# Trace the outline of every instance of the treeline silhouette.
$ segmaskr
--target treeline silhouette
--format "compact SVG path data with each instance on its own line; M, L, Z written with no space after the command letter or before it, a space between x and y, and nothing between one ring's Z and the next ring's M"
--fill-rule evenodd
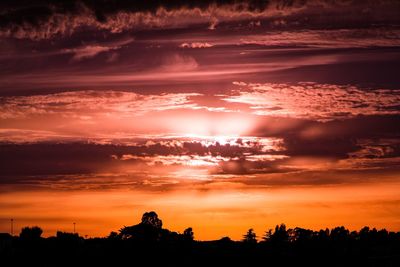
M234 241L227 237L212 241L195 241L194 232L190 227L179 233L162 228L162 221L155 212L151 211L143 214L141 222L135 225L122 227L118 232L111 232L108 237L84 239L76 233L71 233L58 231L54 237L41 238L43 232L40 227L24 227L19 236L14 236L4 233L0 234L0 266L138 266L142 265L153 266L304 266L400 266L400 232L390 232L384 229L380 230L365 227L358 231L350 231L343 226L316 231L300 228L287 229L285 224L281 224L265 232L262 236L258 237L252 228L243 235L242 241Z

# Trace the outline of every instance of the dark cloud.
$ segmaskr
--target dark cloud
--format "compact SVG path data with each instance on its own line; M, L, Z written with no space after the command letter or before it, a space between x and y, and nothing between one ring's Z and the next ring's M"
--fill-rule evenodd
M349 152L354 152L358 148L354 140L350 140L346 138L341 137L331 138L332 139L325 138L305 139L302 140L298 138L289 138L285 139L285 143L287 150L287 154L291 156L307 156L322 157L346 158Z
M295 137L307 140L343 138L347 139L384 137L389 138L398 137L400 130L400 115L374 115L368 116L360 115L352 118L336 120L323 122L304 119L283 118L275 117L267 117L261 120L258 125L252 133L257 136L262 136L266 137L271 136L276 136L286 138L291 138Z
M346 168L374 166L391 167L393 160L400 156L400 146L398 141L400 130L399 116L366 116L346 120L322 122L288 119L287 121L269 118L268 122L253 133L261 137L246 137L229 140L225 144L221 144L217 141L178 139L135 139L123 141L114 140L115 144L107 144L107 140L93 140L89 143L58 143L46 142L11 144L2 143L0 153L1 162L0 167L2 176L14 175L64 174L95 173L126 170L126 167L140 169L156 165L161 166L186 165L192 168L199 166L210 167L211 173L222 174L277 173L308 169L312 163L303 164L303 160L319 163L338 162L342 160L350 161ZM373 162L369 159L378 159ZM295 162L300 159L301 163Z
M306 171L300 170L293 170L292 172L280 173L271 173L265 176L265 173L253 174L249 177L245 175L237 176L230 181L238 183L248 186L260 187L264 186L269 187L306 186L330 185L349 184L357 184L361 183L363 184L381 182L396 181L396 174L400 171L399 167L393 164L390 168L383 169L381 168L374 168L366 170L364 169L342 170L310 170ZM400 161L396 161L398 165Z
M279 155L279 148L270 147L267 151L265 146L256 141L246 141L245 144L228 144L222 145L217 142L210 144L205 144L195 141L173 141L169 142L165 141L153 141L140 145L106 145L75 143L44 143L22 144L2 144L0 152L1 164L0 162L1 175L25 175L89 173L115 170L126 165L145 164L150 158L152 163L162 162L166 162L170 164L181 164L192 157L201 156L232 158L241 157L245 154L250 155ZM176 157L185 156L181 161Z
M289 167L285 166L288 162L286 158L284 158L273 160L264 160L258 156L248 159L244 157L237 159L232 159L225 161L221 161L218 167L211 170L211 174L230 175L239 175L239 176L252 174L264 174L289 173L296 172L302 169L298 167Z
M95 172L101 164L105 164L110 161L110 157L106 151L110 148L104 147L100 148L95 146L76 144L70 144L66 145L58 144L50 144L12 145L1 145L1 172L2 176L11 175L28 175L51 174L71 174Z
M397 142L392 141L400 138L400 116L396 116L359 116L349 119L320 122L309 120L296 119L266 118L260 122L258 126L252 134L265 137L272 136L284 139L285 155L292 157L313 157L343 159L348 158L349 154L360 155L364 155L361 157L368 157L368 147L388 151L383 156L394 157L400 156Z
M260 1L254 0L247 1L227 0L187 1L183 0L165 1L156 0L146 1L127 1L109 0L95 1L88 0L74 1L53 1L49 0L33 1L19 0L21 1L2 1L1 6L0 21L1 35L6 36L37 39L49 38L55 35L70 34L82 27L86 26L113 32L117 32L129 29L139 29L145 27L172 27L202 23L210 23L210 29L215 29L216 24L236 20L251 20L255 18L266 19L268 24L274 27L279 27L305 25L309 27L343 27L368 26L378 23L393 23L398 22L397 12L399 5L398 1L363 1L297 0L293 1L281 0Z
M320 136L284 135L284 141L280 146L266 150L261 141L249 141L237 139L235 143L222 145L216 142L206 144L194 141L176 140L148 140L141 144L131 145L114 145L82 143L58 143L0 144L0 181L4 191L14 187L27 188L41 188L61 190L105 190L119 188L139 188L147 190L162 190L197 185L219 183L235 183L248 186L279 186L337 184L367 182L385 179L393 179L399 170L400 156L400 143L394 135L391 139L375 139L373 130L369 135L365 134L363 139L350 137L348 133L335 136ZM179 174L182 168L190 171Z

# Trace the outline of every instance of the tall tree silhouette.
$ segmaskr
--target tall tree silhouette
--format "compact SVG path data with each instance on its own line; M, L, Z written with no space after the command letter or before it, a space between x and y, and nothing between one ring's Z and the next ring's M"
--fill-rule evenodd
M251 229L250 228L244 236L243 234L243 242L248 243L254 244L257 243L256 234L252 228Z
M280 243L289 241L289 234L286 228L286 225L284 224L280 224L282 225L276 225L275 230L276 231L272 232L272 229L268 230L265 235L264 238L265 241L275 242L276 243Z

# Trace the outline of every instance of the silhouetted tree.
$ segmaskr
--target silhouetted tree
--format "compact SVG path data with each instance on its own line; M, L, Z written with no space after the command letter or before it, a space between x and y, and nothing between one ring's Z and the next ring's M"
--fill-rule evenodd
M160 236L160 229L153 227L152 225L139 223L141 224L139 224L131 226L126 226L121 229L120 230L120 235L122 239L132 239L144 241L155 241L159 240Z
M369 237L370 228L367 226L363 227L359 232L359 237L361 241L368 241Z
M243 242L248 243L253 243L251 244L257 243L256 234L252 228L251 229L250 228L244 236L243 234Z
M163 228L162 227L162 220L158 218L158 216L156 212L152 211L148 212L145 212L142 217L141 223L143 224L147 224L159 229Z
M193 241L194 239L194 235L193 230L190 226L189 228L185 229L183 233L183 239L186 241Z
M26 227L22 228L21 232L19 236L21 239L30 240L35 240L40 239L43 232L43 231L40 227L36 226L32 226L34 227Z
M263 238L264 241L270 241L272 237L273 234L272 229L268 229L265 233L265 234Z
M336 241L343 242L341 241L346 241L349 237L349 230L344 227L345 226L341 226L333 229L332 230L330 234L330 236L331 240Z
M110 239L119 239L119 234L117 232L113 231L111 232L110 233L107 238Z
M319 231L316 237L319 243L320 242L327 242L329 240L330 236L330 231L327 227L324 231L323 229L319 230Z
M143 241L151 241L149 242L158 241L161 239L167 239L170 234L168 230L162 229L162 223L161 219L159 219L157 214L153 211L149 212L145 212L142 217L141 223L131 226L126 226L120 229L120 235L122 239L133 239Z
M290 231L290 241L304 242L309 241L313 238L314 232L311 230L310 230L297 227Z
M267 231L263 240L277 243L285 242L289 241L289 234L287 230L286 229L286 225L284 224L280 224L282 225L276 225L275 230L273 234L271 229Z

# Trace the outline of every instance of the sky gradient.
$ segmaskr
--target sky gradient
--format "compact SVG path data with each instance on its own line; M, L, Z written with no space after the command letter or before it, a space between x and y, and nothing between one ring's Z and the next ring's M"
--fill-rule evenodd
M180 231L192 226L197 239L216 239L226 235L238 240L251 227L258 235L280 223L316 229L342 225L356 230L366 225L400 231L400 3L396 1L205 1L200 3L188 1L149 1L136 3L127 1L41 1L1 1L0 16L0 232L9 232L10 218L14 218L17 231L25 225L41 225L45 235L54 235L56 230L72 231L74 221L80 235L103 236L122 227L136 223L145 211L155 210L169 229Z

